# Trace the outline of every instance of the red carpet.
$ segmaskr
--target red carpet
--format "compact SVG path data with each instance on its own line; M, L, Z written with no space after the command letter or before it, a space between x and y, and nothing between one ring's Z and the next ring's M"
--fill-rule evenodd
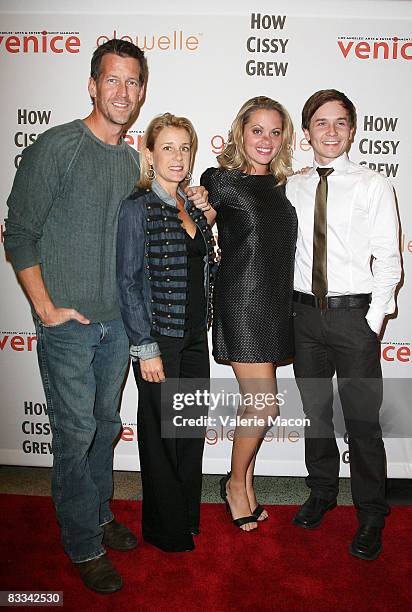
M101 597L84 588L59 544L59 535L50 498L9 495L0 495L1 526L0 590L58 590L64 592L64 610L93 612L97 610L140 611L235 611L296 610L315 611L389 611L410 609L412 593L412 563L411 559L412 507L393 508L384 533L384 551L376 561L368 562L351 557L346 549L356 528L354 508L342 506L327 514L321 528L308 532L290 524L296 507L288 506L269 506L270 517L255 533L243 534L229 522L223 504L203 504L201 534L196 538L197 548L191 553L164 553L145 543L130 553L108 553L124 578L124 588L116 594ZM121 500L113 502L116 518L139 532L141 503Z

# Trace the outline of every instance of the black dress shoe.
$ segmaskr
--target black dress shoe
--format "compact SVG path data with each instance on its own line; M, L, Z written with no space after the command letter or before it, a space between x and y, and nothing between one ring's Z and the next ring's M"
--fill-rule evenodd
M335 508L337 504L336 500L328 501L311 495L298 511L293 520L294 524L304 528L310 529L318 527L321 523L324 515L326 512Z
M118 591L123 585L122 579L120 575L114 567L108 557L105 555L94 559L76 564L78 568L81 579L86 587L98 593L105 594L109 594Z
M365 560L373 560L378 557L382 549L381 542L381 532L382 528L380 527L368 525L364 525L359 527L350 546L350 551L352 555Z
M134 549L138 544L137 537L125 526L119 523L113 519L113 520L103 526L103 544L117 551L128 551Z

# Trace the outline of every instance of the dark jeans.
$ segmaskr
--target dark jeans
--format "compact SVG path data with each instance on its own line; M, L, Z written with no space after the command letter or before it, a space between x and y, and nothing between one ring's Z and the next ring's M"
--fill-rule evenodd
M305 432L305 459L308 472L307 483L313 494L327 500L333 500L337 497L340 459L334 431L332 406L333 402L332 377L336 371L340 398L348 436L352 496L360 524L383 526L388 507L385 498L385 453L379 421L379 412L382 401L382 380L378 337L369 327L365 318L367 308L336 309L322 310L294 302L294 326L296 354L294 364L294 371L301 396L305 414L311 421Z
M162 419L170 417L172 399L162 397L163 387L162 383L150 383L141 379L139 362L134 362L133 366L139 393L138 418L138 438L143 492L142 529L144 539L165 551L180 551L193 548L193 539L190 531L199 528L202 473L202 459L204 444L204 437L187 438L162 436ZM196 331L188 330L182 338L174 338L152 333L160 348L166 379L199 379L202 386L209 377L209 356L206 330ZM207 413L207 407L199 407L199 414ZM181 382L187 387L187 380ZM198 384L195 380L192 390Z
M74 320L52 327L45 327L36 319L38 357L53 437L53 454L52 495L62 532L62 543L72 562L82 562L98 557L106 552L102 544L102 526L113 519L109 504L112 493L113 443L120 430L121 424L118 408L121 388L124 378L128 361L128 340L121 320L83 325Z

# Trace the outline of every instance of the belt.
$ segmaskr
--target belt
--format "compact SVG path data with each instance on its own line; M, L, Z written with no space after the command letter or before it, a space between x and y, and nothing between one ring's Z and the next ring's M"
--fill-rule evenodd
M355 308L361 308L369 305L371 298L371 294L356 294L337 296L331 296L323 298L319 298L311 294L301 293L303 292L293 291L293 300L299 303L321 309Z

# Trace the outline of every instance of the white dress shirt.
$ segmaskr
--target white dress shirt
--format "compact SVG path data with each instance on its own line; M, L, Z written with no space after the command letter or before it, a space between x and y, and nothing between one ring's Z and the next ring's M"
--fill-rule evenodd
M393 189L388 179L364 166L353 163L344 154L324 167L333 167L334 171L328 178L327 217L327 264L328 296L367 293L372 293L372 300L366 318L371 329L379 334L385 315L393 313L395 309L394 293L401 274L398 220ZM295 261L294 286L297 291L312 294L313 236L315 197L319 176L315 168L319 166L315 161L313 167L308 173L289 177L286 188L287 197L295 208L298 216L298 234Z

